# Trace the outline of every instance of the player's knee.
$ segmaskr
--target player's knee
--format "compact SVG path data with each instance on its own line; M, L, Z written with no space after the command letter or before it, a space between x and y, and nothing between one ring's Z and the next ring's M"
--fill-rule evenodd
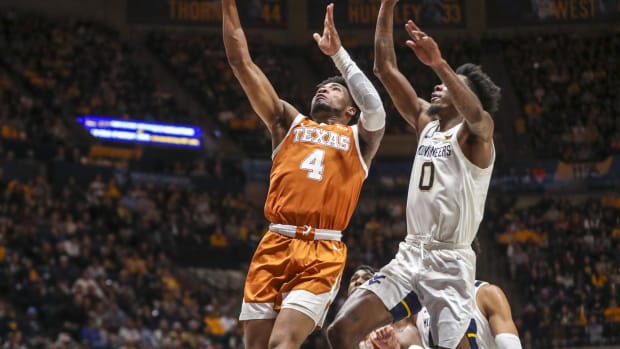
M356 343L354 330L352 330L352 326L348 326L345 321L341 318L336 320L328 327L327 334L329 344L331 348L348 348L353 346L353 343Z
M305 337L297 334L293 331L289 332L273 333L269 340L268 348L271 349L298 348L299 348L305 339Z

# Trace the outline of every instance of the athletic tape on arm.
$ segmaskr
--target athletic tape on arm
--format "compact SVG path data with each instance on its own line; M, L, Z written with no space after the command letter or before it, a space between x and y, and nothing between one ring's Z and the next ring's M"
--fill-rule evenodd
M495 336L495 343L499 349L522 349L522 346L519 337L513 334L509 333L500 333Z
M337 53L331 57L340 72L346 81L348 85L354 100L361 110L360 119L361 123L367 131L376 131L385 127L385 122L386 114L382 102L378 93L370 81L351 58L345 49L341 46Z

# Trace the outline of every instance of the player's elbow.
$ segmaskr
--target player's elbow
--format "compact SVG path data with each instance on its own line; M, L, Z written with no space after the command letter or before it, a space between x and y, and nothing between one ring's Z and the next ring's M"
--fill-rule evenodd
M376 61L373 67L373 72L376 77L384 84L388 84L398 78L399 74L400 74L396 66L392 64L383 62L383 63Z
M238 70L240 71L249 67L252 61L240 55L227 55L227 59L228 63L231 67L234 70Z
M378 61L375 61L373 68L373 72L376 77L381 80L386 76L388 75L388 68L386 64Z

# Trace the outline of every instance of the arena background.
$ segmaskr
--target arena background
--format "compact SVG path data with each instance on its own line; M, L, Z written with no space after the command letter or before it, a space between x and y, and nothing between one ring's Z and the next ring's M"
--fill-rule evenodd
M268 183L270 139L249 106L227 65L221 40L219 2L207 0L92 0L16 1L0 0L0 188L0 344L5 348L91 347L242 348L236 319L247 263L266 225L261 211ZM423 97L427 97L437 80L403 45L402 22L411 17L439 41L443 54L453 67L469 60L480 64L504 90L501 107L495 118L498 157L479 239L478 278L500 284L509 298L524 348L620 346L620 191L620 2L613 0L400 0L395 29L399 64ZM336 71L311 40L311 32L321 31L325 0L239 0L253 56L284 98L306 110L316 83ZM404 207L415 139L374 77L388 110L388 130L345 238L350 250L347 271L362 263L379 267L389 260L404 233ZM371 75L373 34L378 0L336 0L336 22L344 44L364 71ZM149 131L118 133L109 119L145 121L152 132L164 122L176 124L184 132L200 127L195 139L179 134L155 134L140 142L127 140ZM326 348L323 337L317 331L303 348Z

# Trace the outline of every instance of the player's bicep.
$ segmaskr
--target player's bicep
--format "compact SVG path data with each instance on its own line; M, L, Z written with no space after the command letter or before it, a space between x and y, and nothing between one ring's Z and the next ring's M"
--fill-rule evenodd
M233 71L235 75L240 83L254 110L266 125L269 130L273 133L274 126L283 121L285 127L290 124L298 112L295 108L284 102L280 98L271 83L260 68L254 62L237 67L233 67Z
M479 119L473 122L465 118L465 123L469 132L473 135L481 139L481 140L489 142L492 138L494 133L494 123L493 119L487 111L483 111Z
M518 332L513 320L510 305L503 291L498 287L493 285L489 285L480 290L484 292L482 296L484 300L484 306L492 332L494 336L500 333L508 333L517 335Z
M358 130L361 155L365 162L368 167L370 167L370 165L379 148L380 144L385 132L385 128L382 128L376 131L369 131L364 128L360 121L358 121Z

